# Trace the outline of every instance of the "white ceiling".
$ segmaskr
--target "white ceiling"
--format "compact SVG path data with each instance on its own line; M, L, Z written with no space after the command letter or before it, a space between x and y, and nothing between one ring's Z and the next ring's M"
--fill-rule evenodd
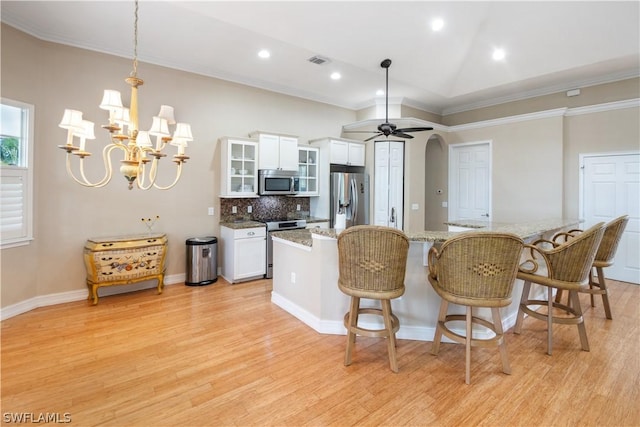
M385 76L380 61L391 58L389 97L397 101L436 113L449 113L491 104L632 77L640 75L640 1L507 2L413 1L141 1L139 7L138 58L142 61L198 73L354 109L374 105L377 89L384 89ZM133 1L13 1L1 0L1 21L42 39L133 58ZM439 32L432 32L429 23L436 16L445 20L445 28ZM506 50L506 60L496 62L490 57L495 46ZM314 54L329 58L329 63L318 65L307 62ZM271 59L258 59L259 49L271 50ZM340 72L343 78L336 82L328 77L334 71ZM144 68L141 64L138 74L144 79Z

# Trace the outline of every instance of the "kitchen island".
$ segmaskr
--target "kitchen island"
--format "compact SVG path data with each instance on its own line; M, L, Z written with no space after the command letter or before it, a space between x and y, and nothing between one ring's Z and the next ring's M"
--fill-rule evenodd
M337 231L333 229L313 229L309 230L281 231L273 234L273 281L272 302L318 332L326 334L346 334L342 318L349 309L349 298L338 289L338 268ZM480 221L459 221L446 224L454 231L432 231L406 232L410 242L405 280L406 291L402 297L392 300L393 311L400 320L400 329L397 334L397 338L427 341L432 341L437 321L440 299L427 280L427 255L431 246L439 244L463 231L489 231L513 233L529 243L539 238L549 238L558 231L574 228L581 222L576 219L551 219L542 221L515 223L500 223ZM504 330L510 329L515 323L523 283L518 279L514 286L512 304L501 309ZM364 315L361 322L365 327L380 328L381 320ZM490 309L480 309L473 314L490 319ZM449 312L464 314L464 307L451 305ZM377 302L363 299L361 306L376 306ZM539 288L535 291L542 297L543 289ZM479 330L480 336L486 332ZM465 326L461 323L461 332Z

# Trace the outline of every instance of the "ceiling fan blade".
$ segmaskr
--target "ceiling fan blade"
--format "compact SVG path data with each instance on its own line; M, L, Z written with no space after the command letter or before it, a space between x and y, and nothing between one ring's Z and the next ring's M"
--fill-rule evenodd
M407 128L397 129L397 131L404 132L415 132L433 130L433 128L431 127L414 127L412 128Z
M364 131L350 130L346 130L342 132L345 133L373 133L377 132L373 130L369 131Z
M383 133L379 133L371 137L364 140L364 142L366 142L378 137L382 135L383 135Z
M397 130L391 133L393 134L391 135L407 139L410 139L415 138L411 135L407 134Z

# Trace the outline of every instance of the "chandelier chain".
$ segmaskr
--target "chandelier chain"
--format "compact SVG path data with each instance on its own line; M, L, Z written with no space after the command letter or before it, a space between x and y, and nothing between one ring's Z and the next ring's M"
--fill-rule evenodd
M138 47L138 0L135 0L134 23L134 51L133 66L133 70L131 73L131 77L137 77L138 53L137 49Z

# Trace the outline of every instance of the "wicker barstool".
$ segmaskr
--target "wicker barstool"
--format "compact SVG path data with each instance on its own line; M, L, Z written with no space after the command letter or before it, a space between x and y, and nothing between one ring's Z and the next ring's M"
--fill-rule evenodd
M618 246L629 219L629 215L624 215L613 220L606 224L603 236L594 260L592 267L589 272L589 279L588 284L582 285L578 290L579 293L586 293L590 294L591 307L595 307L594 295L598 294L602 296L604 310L607 319L612 319L604 268L609 267L613 265ZM560 244L569 240L584 231L579 229L574 229L567 232L563 232L556 234L552 240L555 243ZM562 290L558 290L556 297L556 302L561 302ZM597 272L597 280L595 279L594 268ZM567 305L570 305L570 297L568 300Z
M578 290L586 281L604 232L604 223L600 222L567 242L557 245L552 241L541 239L525 247L530 249L530 258L521 265L517 277L525 282L520 303L514 333L520 334L525 313L532 317L547 322L547 354L552 355L552 323L577 325L583 351L589 351L589 346L578 294ZM547 287L547 300L528 299L532 282ZM553 301L553 289L569 291L569 297L572 302L571 306ZM528 306L547 306L546 312L538 312ZM554 315L554 307L563 311L567 315ZM545 250L545 245L552 247Z
M364 225L347 228L337 238L339 261L339 276L338 285L340 290L351 298L350 311L344 315L344 323L347 333L347 344L344 362L345 366L351 365L351 356L357 335L387 338L390 366L393 373L398 371L395 334L399 328L398 318L392 312L390 300L402 296L405 290L404 282L409 244L408 238L401 231L388 227ZM358 327L358 314L370 314L381 315L384 322L384 329L375 330ZM360 308L360 298L380 300L382 308Z
M470 232L459 235L444 242L439 250L432 246L429 252L429 270L428 279L434 289L442 299L436 330L432 346L432 354L438 355L442 335L466 346L466 359L465 382L470 383L471 346L499 346L504 373L510 374L511 370L508 358L499 308L509 305L512 299L512 291L524 242L517 236L505 233L481 232ZM473 315L472 307L483 307L491 309L493 322ZM479 325L492 331L494 335L488 338L473 337L473 324ZM466 315L447 314L449 303L466 306ZM447 324L453 321L466 321L465 335L456 332Z

